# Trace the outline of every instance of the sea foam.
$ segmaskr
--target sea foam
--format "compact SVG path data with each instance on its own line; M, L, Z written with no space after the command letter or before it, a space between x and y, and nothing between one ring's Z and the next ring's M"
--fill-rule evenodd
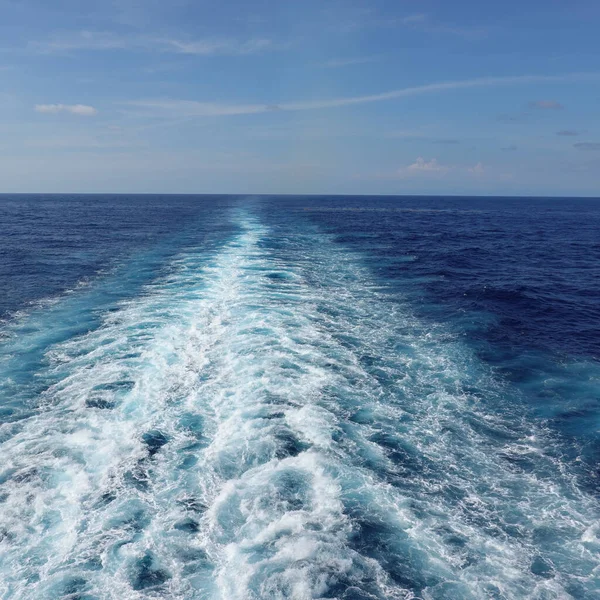
M50 382L17 425L5 423L0 481L0 590L3 598L137 599L142 598L221 599L367 599L594 598L600 565L596 501L581 491L555 451L552 434L531 422L508 388L444 325L418 320L407 304L389 296L356 255L313 227L291 230L265 223L257 212L235 209L238 235L212 253L192 246L173 258L165 275L103 317L98 327L47 347L42 369Z

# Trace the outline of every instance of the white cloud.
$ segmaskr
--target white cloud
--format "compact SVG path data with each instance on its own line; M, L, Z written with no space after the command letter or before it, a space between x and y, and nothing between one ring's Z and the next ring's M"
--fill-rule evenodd
M415 174L422 173L444 173L449 171L449 167L441 165L438 162L435 158L428 161L421 157L418 157L415 162L404 169L399 170L402 172L406 172Z
M468 168L469 172L475 175L483 175L485 172L485 168L481 162L478 162L475 166Z
M81 116L94 116L98 113L97 109L91 106L79 104L74 105L56 104L39 104L34 107L35 111L42 114L57 114L63 112L65 112Z
M486 77L467 80L440 82L419 86L404 88L377 94L309 101L300 101L277 104L225 104L201 102L190 100L147 100L131 101L123 104L142 109L145 115L154 113L154 116L170 118L214 116L221 116L264 113L276 110L289 111L304 111L343 107L396 99L426 94L485 87L542 83L563 82L600 79L600 73L572 73L563 75L532 75L497 77Z

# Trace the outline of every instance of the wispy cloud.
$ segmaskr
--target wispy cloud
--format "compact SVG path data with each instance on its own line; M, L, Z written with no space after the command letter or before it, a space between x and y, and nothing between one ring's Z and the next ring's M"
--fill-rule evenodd
M431 130L431 126L423 126L413 129L384 131L384 138L400 139L404 139L408 140L418 138L426 138L431 137L431 133L427 131Z
M143 116L173 118L228 116L251 114L256 114L279 110L282 106L272 106L261 104L225 104L180 100L141 100L137 101L131 101L123 103L124 105L135 108Z
M480 27L474 27L462 26L437 20L435 17L425 13L418 13L403 17L387 19L374 19L372 24L380 26L388 26L407 27L424 33L437 34L445 34L452 35L469 39L476 39L484 37L488 34L487 29Z
M99 31L80 31L55 36L49 40L32 42L28 43L28 48L33 51L44 54L59 53L67 53L79 50L84 51L102 51L119 50L152 51L166 53L197 55L201 56L222 55L245 55L257 53L267 50L273 45L271 40L264 38L253 38L245 40L239 40L230 38L182 39L163 37L120 35L113 32Z
M558 102L553 100L541 100L537 101L533 101L528 104L529 108L533 109L544 110L561 110L565 107Z
M143 144L137 142L119 139L110 139L110 137L61 134L62 135L47 137L36 137L23 140L24 146L32 148L52 148L77 151L84 150L107 150L138 147Z
M420 21L413 23L415 28L425 33L434 34L438 34L454 36L463 38L467 40L475 40L485 38L489 31L483 27L471 27L458 25L434 20L427 15L423 15L423 17Z
M555 133L559 136L570 137L574 137L579 135L581 134L577 131L573 130L562 130Z
M321 64L322 68L339 68L356 65L371 63L377 61L379 57L371 56L367 56L363 57L359 57L340 59L331 59Z
M561 75L531 75L496 77L485 77L466 80L441 82L389 91L375 94L310 101L299 101L276 104L228 104L200 102L191 100L141 100L125 102L124 104L143 112L147 116L154 116L168 118L223 116L265 113L275 111L304 111L336 108L390 100L420 95L476 88L512 85L524 85L540 83L563 82L600 79L600 73L572 73Z
M579 142L581 143L576 143L575 142L574 147L580 150L587 151L600 151L600 143L598 142Z
M517 123L522 123L526 121L530 116L527 112L521 112L523 113L510 114L506 113L498 115L497 120L502 123L512 124Z
M485 169L484 165L480 162L479 161L476 165L467 169L469 173L479 176L484 174L485 173Z
M56 114L64 112L80 116L94 116L98 113L97 109L91 106L79 104L72 105L58 104L39 104L34 107L35 111L42 114Z
M219 54L226 55L244 55L257 53L265 50L269 48L273 45L270 39L263 38L256 38L241 42L230 39L220 39L193 41L183 41L171 39L163 40L157 40L158 45L163 44L166 52L170 49L178 53L206 56Z
M35 41L29 42L28 47L30 50L41 53L49 53L66 52L74 50L109 50L122 49L133 46L139 46L139 38L120 36L112 32L92 31L80 31L78 32L61 34L53 36L52 38L44 41Z
M409 25L417 23L421 23L427 20L427 15L423 13L417 13L419 14L414 14L403 17L399 19L400 24L405 25Z
M438 139L433 141L434 144L447 145L456 145L460 143L461 142L457 139Z
M514 144L511 144L511 145L504 147L501 148L502 151L511 152L515 151L519 148Z
M487 28L464 26L438 20L433 16L426 13L415 13L396 17L378 13L372 9L359 9L351 12L345 7L343 14L334 11L335 24L331 27L334 31L345 33L352 33L367 29L381 29L400 28L409 29L427 34L443 34L452 35L469 39L478 39L486 36L488 32Z
M427 22L429 18L427 14L423 13L416 13L403 16L394 17L390 16L379 16L372 12L368 15L366 15L356 23L356 29L361 29L367 27L415 27Z
M525 122L533 118L533 113L539 111L563 110L564 106L557 101L549 100L541 100L537 101L532 101L527 104L527 109L518 113L505 113L498 116L497 120L504 123L512 124Z

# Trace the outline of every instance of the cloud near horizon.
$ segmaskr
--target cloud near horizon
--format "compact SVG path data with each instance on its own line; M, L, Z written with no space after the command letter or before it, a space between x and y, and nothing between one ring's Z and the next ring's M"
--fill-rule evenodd
M485 174L486 170L482 162L479 162L473 166L468 167L457 165L446 165L442 164L435 158L427 160L420 155L412 164L401 168L396 171L396 175L402 178L423 176L428 177L435 177L453 174L457 175L464 174L468 174L477 176L481 176Z
M34 107L35 111L42 114L56 114L64 112L80 116L94 116L98 113L97 109L91 106L79 104L72 105L58 104L39 104Z
M414 163L403 169L400 169L400 172L417 173L444 173L449 171L451 167L440 165L436 158L427 161L422 157L418 157Z

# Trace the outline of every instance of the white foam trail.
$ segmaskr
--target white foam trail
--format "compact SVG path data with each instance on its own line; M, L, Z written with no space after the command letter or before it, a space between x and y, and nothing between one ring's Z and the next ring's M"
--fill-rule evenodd
M503 391L478 362L442 328L420 322L376 287L357 258L316 232L270 230L250 214L239 213L241 234L213 258L190 251L174 262L172 273L105 318L103 327L48 350L57 383L43 393L44 406L2 445L5 496L0 515L2 598L83 598L120 599L162 597L187 599L440 598L550 598L591 597L598 574L597 504L578 490L560 463L545 452L550 441L531 425L502 419L488 407L504 402Z

